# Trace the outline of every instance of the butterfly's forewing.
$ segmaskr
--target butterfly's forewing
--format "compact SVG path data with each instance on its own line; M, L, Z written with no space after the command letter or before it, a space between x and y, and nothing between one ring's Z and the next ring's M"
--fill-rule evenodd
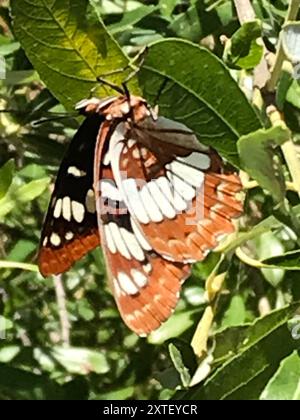
M97 114L88 115L75 135L60 166L55 185L42 232L38 262L41 273L45 276L61 273L69 269L72 265L89 251L99 245L99 234L97 226L95 199L93 188L93 172L94 154L96 141L103 118Z

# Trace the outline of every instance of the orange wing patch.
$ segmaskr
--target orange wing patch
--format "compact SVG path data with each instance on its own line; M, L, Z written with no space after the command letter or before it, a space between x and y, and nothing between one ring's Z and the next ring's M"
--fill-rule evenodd
M63 247L55 248L52 246L45 246L40 249L38 260L40 271L43 276L56 275L66 271L77 261L90 251L100 245L98 229L95 229L84 236L74 238L71 242L65 243Z

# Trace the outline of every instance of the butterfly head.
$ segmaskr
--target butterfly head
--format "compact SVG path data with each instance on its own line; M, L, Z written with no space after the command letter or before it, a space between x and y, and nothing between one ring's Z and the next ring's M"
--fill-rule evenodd
M129 98L125 95L117 97L113 96L102 99L94 97L89 99L85 99L81 101L76 105L76 109L82 114L86 116L92 114L100 114L105 117L107 121L119 119L132 119L136 122L139 122L149 117L156 121L157 117L157 110L150 107L146 100L141 97L130 95Z

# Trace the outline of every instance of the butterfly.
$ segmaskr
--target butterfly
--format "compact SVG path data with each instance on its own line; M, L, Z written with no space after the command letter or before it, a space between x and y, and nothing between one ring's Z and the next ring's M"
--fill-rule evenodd
M223 236L235 230L233 219L241 215L243 207L239 194L242 188L239 176L235 173L225 173L221 158L215 150L200 143L192 131L182 124L157 115L143 98L125 93L118 96L86 99L77 104L76 109L86 117L73 139L59 169L54 189L42 232L38 261L40 271L43 276L56 275L66 271L89 251L101 244L104 253L109 283L121 315L128 327L140 336L146 336L169 318L177 304L182 284L189 275L192 263L203 260L211 249L215 248Z

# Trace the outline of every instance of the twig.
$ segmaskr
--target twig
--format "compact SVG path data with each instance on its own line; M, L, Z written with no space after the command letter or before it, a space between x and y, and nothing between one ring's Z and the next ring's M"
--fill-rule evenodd
M243 24L247 22L252 21L256 19L255 13L250 1L251 0L234 0L234 2L237 12L238 18L240 23Z
M36 265L32 264L23 263L19 262L7 261L0 261L0 269L19 269L29 271L38 272L38 268Z
M67 311L66 304L65 293L62 281L62 277L63 276L59 275L58 276L54 276L54 285L56 296L59 316L60 320L61 330L61 340L63 345L66 346L70 346L70 324Z
M237 247L235 251L236 256L245 264L252 267L259 269L263 268L267 268L269 267L265 264L264 264L258 260L256 260L250 257L243 251L241 247Z
M274 68L273 66L271 78L268 84L268 90L271 92L275 91L277 84L278 81L280 77L282 69L285 59L286 59L285 54L283 49L282 40L280 39L275 59ZM285 24L291 21L296 19L300 5L300 0L291 0L285 21Z
M269 79L270 75L268 64L266 58L267 54L269 53L264 43L262 38L259 38L258 42L263 46L264 51L264 55L261 61L258 65L254 70L254 84L253 82L255 88L262 89L266 84ZM237 12L238 18L241 25L245 23L250 21L254 21L256 18L255 12L251 3L250 0L234 0L235 7Z

